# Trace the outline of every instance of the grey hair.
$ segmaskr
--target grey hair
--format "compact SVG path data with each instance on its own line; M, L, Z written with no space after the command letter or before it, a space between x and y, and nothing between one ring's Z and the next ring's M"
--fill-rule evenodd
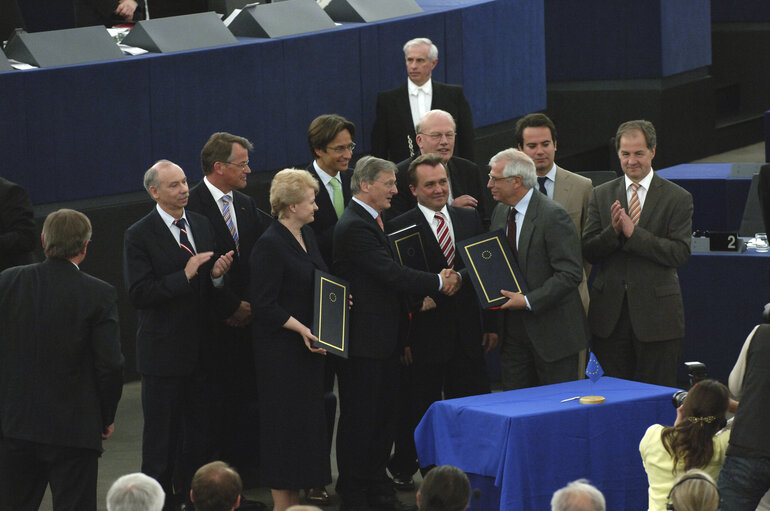
M499 152L491 158L489 164L494 165L501 161L506 162L503 172L504 177L522 176L522 185L528 189L534 188L537 182L537 178L535 165L532 159L524 153L513 148L509 148Z
M142 473L131 473L118 478L111 486L106 497L107 511L161 511L164 505L165 495L161 486L156 480Z
M150 187L154 187L157 188L157 179L158 169L163 166L176 165L169 160L161 159L156 162L145 172L143 182L145 188L148 193L150 193Z
M358 161L355 166L353 175L351 179L351 193L356 196L361 190L361 183L365 181L371 183L375 181L381 172L391 172L395 174L398 170L395 164L389 161L371 156L365 156Z
M564 487L556 491L553 496L551 502L551 511L606 511L606 505L605 499L602 493L585 479L580 479L569 483ZM587 503L591 507L586 507Z
M435 61L438 57L438 49L429 38L415 38L406 42L403 47L403 50L405 54L410 47L418 45L428 45L430 48L428 54L428 56L431 61Z

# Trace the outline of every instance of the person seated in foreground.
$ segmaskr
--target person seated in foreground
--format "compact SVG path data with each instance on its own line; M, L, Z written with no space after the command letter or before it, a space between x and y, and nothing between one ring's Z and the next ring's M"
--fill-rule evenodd
M142 473L132 473L120 477L111 486L106 497L107 511L162 511L165 499L165 495L160 484L154 479Z
M417 504L420 511L464 511L468 507L471 494L470 483L465 473L460 469L451 465L442 465L431 469L425 477L416 497Z
M194 474L191 485L190 498L196 511L232 511L240 506L242 483L240 476L233 468L221 461L214 461L199 468Z
M602 493L585 479L580 479L569 483L564 487L556 491L553 496L551 502L551 511L606 511L606 506L605 499Z
M668 495L668 502L666 509L674 511L716 511L719 504L719 493L715 481L709 474L704 471L696 469L691 469L679 476L676 480Z

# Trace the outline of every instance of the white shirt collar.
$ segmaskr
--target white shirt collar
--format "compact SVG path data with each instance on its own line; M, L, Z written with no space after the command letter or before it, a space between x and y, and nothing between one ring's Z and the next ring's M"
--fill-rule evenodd
M360 205L375 219L379 216L379 213L373 208L361 200L356 197L352 197L352 201L353 200Z
M544 176L537 176L540 177L545 177L549 179L551 181L555 183L556 170L556 166L555 163L554 163L550 171Z
M432 79L429 78L427 82L425 82L422 86L418 86L411 81L411 79L407 79L407 83L408 91L410 95L417 96L421 89L425 94L432 95Z
M314 160L313 163L314 168L324 186L328 186L330 181L335 177L331 176L318 165L317 160Z
M156 209L160 215L166 226L170 228L173 223L177 220L173 216L166 212L156 203ZM184 218L187 226L189 226L189 222L186 218L186 211L183 210L182 218Z
M433 224L435 220L435 216L437 212L418 203L418 207L426 219L429 225ZM449 222L450 220L447 206L445 204L439 212L443 215L446 221Z
M525 195L514 207L519 215L525 216L533 193L535 188L531 188Z
M645 191L649 190L651 181L653 180L654 170L651 168L647 175L641 180L638 182ZM627 191L633 182L628 176L624 174L625 188Z
M215 201L219 202L224 195L230 195L230 202L233 198L232 192L226 194L214 185L205 177L204 177L203 181L206 186L210 192Z

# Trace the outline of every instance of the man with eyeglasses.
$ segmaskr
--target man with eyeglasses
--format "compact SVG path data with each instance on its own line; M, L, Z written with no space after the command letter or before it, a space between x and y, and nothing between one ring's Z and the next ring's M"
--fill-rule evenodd
M422 116L416 126L417 132L416 138L420 155L434 153L439 155L447 168L449 185L448 204L457 207L476 209L483 221L488 225L488 214L484 204L492 202L484 188L482 175L477 165L473 162L455 155L457 136L455 120L449 112L437 109L428 112ZM412 209L417 205L417 201L411 191L407 171L411 163L419 154L399 162L397 176L399 193L393 199L391 209L386 212L386 219L391 219Z
M334 272L349 282L353 299L350 321L349 359L340 361L338 370L341 412L338 426L337 455L339 474L337 489L342 498L341 511L375 510L380 511L403 511L411 508L398 501L385 472L395 434L399 357L402 351L399 346L400 332L404 332L408 319L405 300L407 293L425 296L438 292L453 295L460 287L460 275L447 267L438 274L420 271L401 265L397 262L385 233L381 213L390 207L391 198L397 192L394 163L367 155L357 162L351 181L352 198L336 226L334 233Z
M457 123L457 154L469 160L474 161L474 152L473 148L475 136L471 109L462 87L433 81L431 75L438 62L438 49L428 38L416 38L407 42L403 48L408 76L407 82L401 86L378 94L375 120L371 136L372 149L371 153L375 156L397 162L420 155L416 138L417 134L415 128L424 114L433 109L447 110Z
M499 340L501 352L501 371L503 391L575 380L578 374L579 352L588 346L587 320L578 291L583 274L580 244L574 224L563 207L537 190L536 168L532 159L522 152L511 148L500 152L491 158L488 186L498 204L493 212L490 230L503 229L512 252L523 274L528 290L525 295L504 290L503 294L509 298L498 314Z
M217 328L217 342L213 344L210 359L212 421L209 436L213 456L237 467L242 471L249 467L255 467L258 459L259 437L254 428L258 422L255 366L252 349L250 324L252 316L248 294L249 276L249 258L253 246L272 221L271 216L257 208L255 200L241 191L247 186L247 177L251 172L249 165L249 152L253 146L246 138L219 131L211 135L201 151L201 163L204 179L190 190L187 208L208 218L214 228L217 254L233 251L233 262L230 269L230 277L221 298L213 305L221 319ZM242 508L249 508L251 503L242 498Z

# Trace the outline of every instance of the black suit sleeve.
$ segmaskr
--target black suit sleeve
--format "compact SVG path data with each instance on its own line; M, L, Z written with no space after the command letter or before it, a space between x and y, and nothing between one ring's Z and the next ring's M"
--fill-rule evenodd
M376 111L376 115L371 135L371 155L381 158L386 159L388 155L388 109L386 105L386 99L383 93L379 93L377 98Z
M124 362L120 344L120 333L118 324L117 297L115 288L111 286L105 292L101 302L101 309L91 325L91 350L93 354L103 427L111 425L114 421L118 402L122 394L123 375L122 370Z
M472 112L468 101L461 87L459 93L458 104L459 112L456 120L457 128L457 136L456 141L455 154L470 161L474 161L474 145L475 135Z

